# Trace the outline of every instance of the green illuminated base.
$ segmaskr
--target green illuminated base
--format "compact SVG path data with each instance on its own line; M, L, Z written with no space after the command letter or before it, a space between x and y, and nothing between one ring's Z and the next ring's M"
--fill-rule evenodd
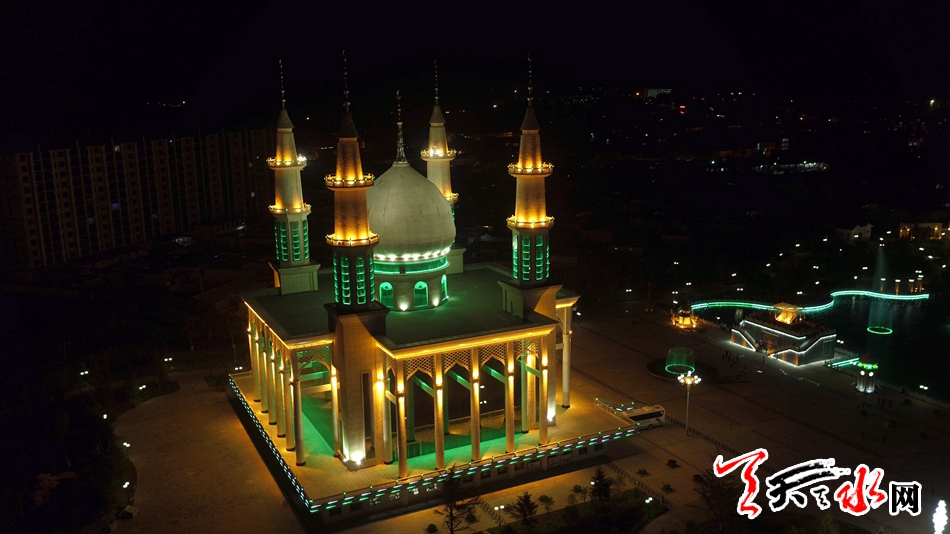
M893 330L890 328L882 326L870 326L866 329L869 333L881 335L888 335L893 333Z
M666 372L675 375L679 376L679 375L695 373L696 369L692 366L679 364L669 364L665 366Z

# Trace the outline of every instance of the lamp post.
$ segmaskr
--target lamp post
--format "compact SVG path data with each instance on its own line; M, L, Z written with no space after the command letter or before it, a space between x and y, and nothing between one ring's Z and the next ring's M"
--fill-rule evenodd
M684 375L680 375L678 379L680 383L686 385L687 389L687 401L686 410L685 429L686 435L688 438L688 428L689 406L690 389L692 385L697 384L701 382L701 378L692 374L692 370L690 372Z

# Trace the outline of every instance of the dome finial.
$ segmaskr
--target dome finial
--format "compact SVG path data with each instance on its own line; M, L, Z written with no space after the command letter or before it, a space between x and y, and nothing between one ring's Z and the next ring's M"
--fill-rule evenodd
M532 73L533 75L531 54L530 50L527 56L528 64L528 105L529 107L533 106L533 86Z
M345 48L342 53L343 69L344 93L343 91L344 99L344 104L345 110L348 114L350 111L349 106L350 106L348 85L346 59Z
M438 75L438 65L437 60L434 60L435 85L435 104L438 105L439 101Z
M397 105L397 126L398 130L396 162L403 163L407 163L407 159L405 155L404 141L403 137L401 113L401 97L400 92L398 89L396 93Z
M286 108L285 104L286 104L285 92L284 85L284 79L282 65L282 60L279 60L280 83L281 97L281 101L282 109Z

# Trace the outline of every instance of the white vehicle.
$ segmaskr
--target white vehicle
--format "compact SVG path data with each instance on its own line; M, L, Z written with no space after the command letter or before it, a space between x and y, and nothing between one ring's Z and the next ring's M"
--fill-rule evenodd
M665 409L659 405L647 405L636 403L623 411L623 416L637 423L641 429L650 429L655 427L662 426L665 422Z

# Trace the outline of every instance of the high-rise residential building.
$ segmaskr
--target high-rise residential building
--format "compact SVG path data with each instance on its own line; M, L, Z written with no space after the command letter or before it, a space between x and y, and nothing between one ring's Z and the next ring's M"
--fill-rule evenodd
M37 269L187 231L198 224L216 222L231 218L256 219L267 215L269 200L273 195L272 175L266 159L274 153L274 138L269 130L237 130L168 138L53 148L0 156L0 268L11 270Z

